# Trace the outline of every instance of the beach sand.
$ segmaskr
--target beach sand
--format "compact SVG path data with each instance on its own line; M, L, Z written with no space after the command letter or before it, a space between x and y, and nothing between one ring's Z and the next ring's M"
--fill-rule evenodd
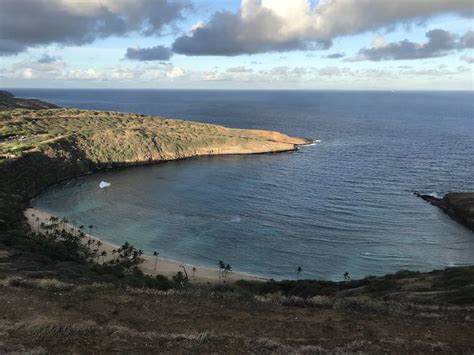
M155 271L155 256L143 254L142 257L143 261L139 266L142 271L146 274L153 275L163 275L168 277L172 277L179 271L183 271L183 266L185 267L191 282L196 283L232 283L238 280L245 279L243 280L265 281L266 279L247 274L232 271L224 278L219 276L218 268L211 268L198 266L158 257L157 266ZM40 226L42 222L48 224L52 215L39 209L30 208L25 210L25 214L31 227L34 231L41 230ZM99 253L105 250L107 253L107 257L105 257L105 263L113 259L112 251L120 246L118 246L95 237L86 233L86 237L82 239L83 244L87 244L89 239L102 242ZM79 229L67 223L64 228L69 230L73 229L77 231ZM193 277L193 267L195 267L196 271ZM103 262L101 256L100 263ZM61 229L61 226L56 229Z

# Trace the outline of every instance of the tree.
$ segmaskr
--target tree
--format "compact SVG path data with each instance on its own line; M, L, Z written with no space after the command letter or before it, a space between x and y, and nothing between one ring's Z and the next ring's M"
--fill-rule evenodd
M99 249L95 248L97 249L93 249L93 258L97 258L97 263L99 262L99 258L100 256L98 252L99 252Z
M112 252L113 257L113 261L114 263L116 259L116 255L118 251L115 249L113 249Z
M184 265L179 265L183 270L184 272L186 281L189 280L188 276L187 271Z
M186 282L188 281L186 276L185 278L185 276L182 271L178 271L172 278L174 282L182 287L183 287Z
M218 263L219 271L219 279L222 275L223 277L223 272L225 268L225 263L221 260L220 259Z
M93 225L89 225L89 236L93 235L92 234Z
M156 251L154 251L153 255L155 256L154 271L156 271L157 267L158 257L159 253Z
M107 250L106 252L105 250L101 252L100 257L101 255L103 259L102 260L103 265L105 263L105 259L107 255Z
M225 266L224 273L225 271L225 276L223 277L227 277L227 274L232 271L232 266L231 268L230 264L228 264Z
M303 270L301 266L297 266L299 267L296 269L297 276L297 280L299 279L300 275Z

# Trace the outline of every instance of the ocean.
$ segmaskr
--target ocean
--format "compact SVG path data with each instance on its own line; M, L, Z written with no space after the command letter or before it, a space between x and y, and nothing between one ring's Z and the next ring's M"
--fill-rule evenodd
M341 280L346 271L356 278L395 272L402 269L425 271L437 268L474 263L474 234L413 194L418 192L442 195L449 191L474 191L474 94L470 92L375 92L285 91L76 90L12 89L17 96L32 97L69 107L142 113L225 125L230 127L278 130L289 135L313 138L316 143L292 153L245 156L208 157L98 173L51 187L33 201L33 206L84 225L94 224L94 234L117 245L128 241L150 254L155 250L165 257L204 266L216 266L218 259L231 264L234 270L277 279L295 278L297 266L302 266L301 278ZM98 187L102 179L112 184L106 190Z

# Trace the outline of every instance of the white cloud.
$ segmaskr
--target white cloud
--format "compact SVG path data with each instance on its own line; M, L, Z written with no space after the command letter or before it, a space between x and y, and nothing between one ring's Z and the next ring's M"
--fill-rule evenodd
M186 70L180 67L176 67L172 66L166 72L166 77L168 77L170 79L174 79L182 77L186 75Z
M474 64L474 55L470 55L466 54L462 56L461 55L460 59L470 64Z
M439 14L454 13L464 16L472 16L474 11L471 0L418 0L402 1L368 0L322 0L313 6L309 0L242 0L239 11L234 13L227 11L216 12L205 25L200 25L191 32L176 39L173 45L174 52L189 55L233 55L304 49L319 47L327 48L334 38L384 28L402 23L418 22Z

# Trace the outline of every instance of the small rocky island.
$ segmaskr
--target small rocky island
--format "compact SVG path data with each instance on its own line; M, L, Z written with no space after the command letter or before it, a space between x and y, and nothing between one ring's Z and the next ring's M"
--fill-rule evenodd
M450 192L442 198L438 198L431 195L416 193L414 194L435 206L440 208L445 213L453 219L457 221L474 231L474 192Z

